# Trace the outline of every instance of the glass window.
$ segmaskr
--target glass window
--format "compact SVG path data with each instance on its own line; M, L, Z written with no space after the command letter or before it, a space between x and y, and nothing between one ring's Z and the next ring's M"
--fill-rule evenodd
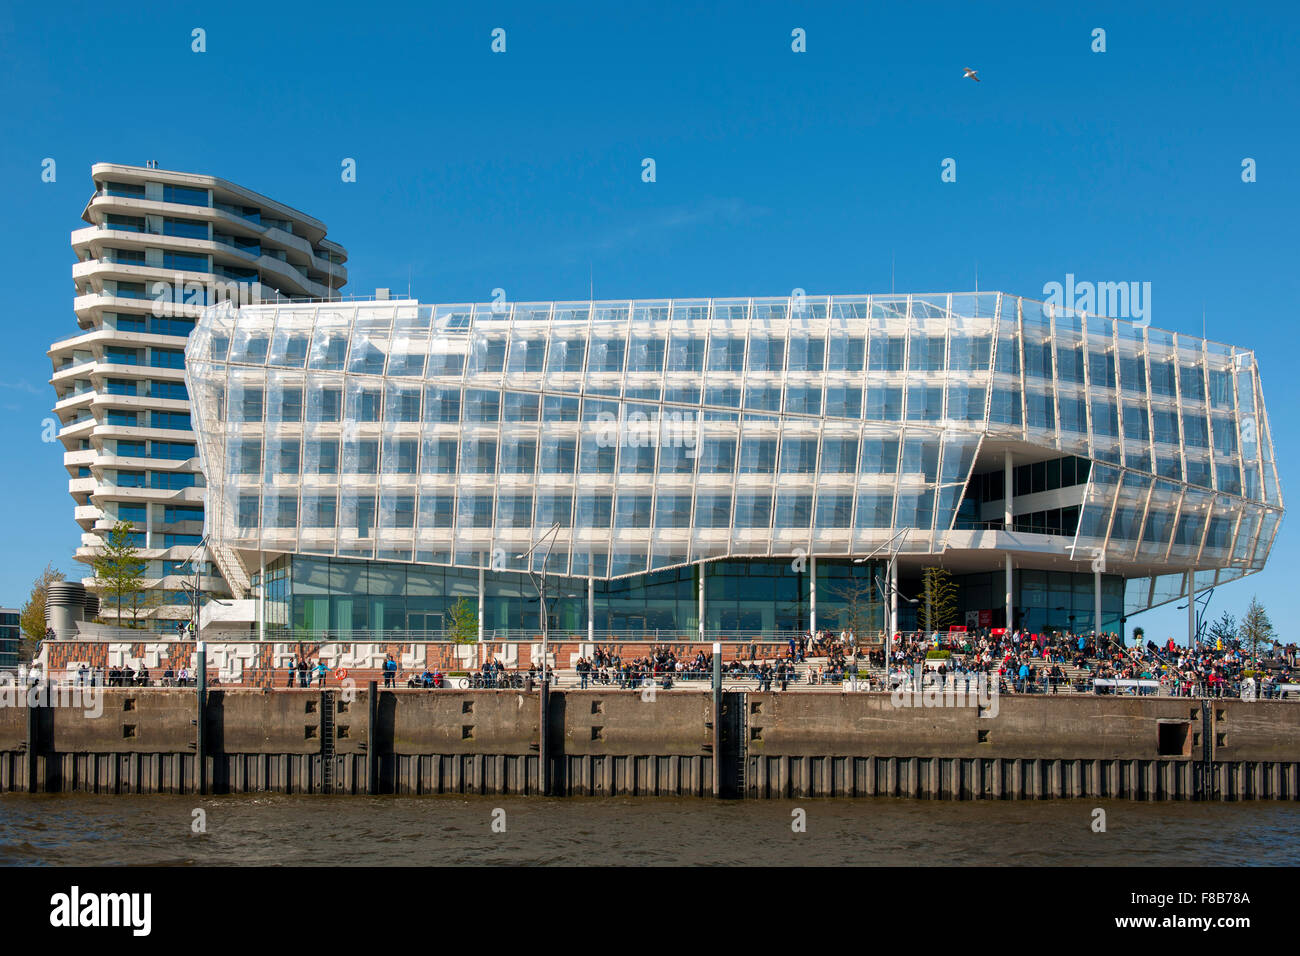
M807 387L789 387L786 392L786 411L790 413L813 415L821 415L822 388L815 386Z
M453 526L455 514L454 503L454 497L449 494L421 494L419 504L419 527L424 528L449 528Z
M510 422L535 422L539 419L540 398L538 394L528 393L506 392L505 397L505 404L503 421Z
M858 496L856 526L863 529L882 528L892 528L893 500L893 493L863 493Z
M738 372L743 371L745 358L745 339L741 337L715 335L709 343L708 362L709 371L723 371Z
M707 341L705 337L686 333L675 333L672 338L671 347L668 354L667 367L669 371L690 371L699 372L703 370Z
M812 511L812 494L781 494L777 498L775 527L779 529L805 529L811 527Z
M460 390L453 388L443 388L431 387L426 389L425 396L424 421L434 423L457 423L460 419Z
M853 498L851 494L839 493L820 493L817 499L815 527L841 529L850 527L852 514Z
M858 419L862 418L862 391L860 387L828 385L825 394L825 415L832 417Z
M424 437L423 445L422 472L426 474L454 474L457 469L458 444L456 439L451 437L440 438L434 437Z
M551 474L574 474L577 452L577 437L569 437L555 438L551 437L543 441L540 447L540 462L539 469L542 473Z
M384 441L384 469L386 473L395 474L417 474L419 441L415 438L408 438L386 437Z
M657 498L655 504L655 528L688 528L691 524L691 511L692 499L689 494L660 494Z
M818 442L816 438L788 438L783 441L780 469L782 473L815 473L817 462L817 452Z
M899 450L900 443L898 438L865 438L862 443L861 470L863 474L896 474L898 470Z
M501 443L501 474L533 474L536 469L538 445L536 437L503 436Z
M472 474L492 474L496 471L497 441L493 439L474 437L467 437L462 440L461 447L461 471Z
M772 499L771 495L738 492L736 496L734 525L736 529L764 529L771 527Z
M662 372L665 360L666 344L665 339L652 335L634 335L630 342L628 361L628 372Z
M825 370L825 358L826 342L824 338L792 335L789 344L789 352L788 367L789 371L808 371L819 372Z
M730 526L731 504L731 494L702 494L697 497L695 505L695 525L700 528L726 528Z
M466 389L464 395L463 421L467 423L494 423L500 420L500 393L492 390Z
M568 397L548 395L544 397L543 410L543 420L547 422L577 422L580 417L580 400L575 397Z
M345 474L377 474L379 463L379 444L377 439L358 439L345 441L344 452Z
M775 473L777 457L777 442L775 438L769 438L745 437L741 444L741 453L738 471L743 474L750 473Z
M584 494L577 497L577 526L583 528L610 528L612 515L612 496L605 494Z
M837 438L827 437L822 440L821 469L823 474L833 473L846 474L855 472L857 468L858 454L858 440L854 438Z
M392 422L418 422L420 418L420 389L416 387L389 385L387 392L386 420Z

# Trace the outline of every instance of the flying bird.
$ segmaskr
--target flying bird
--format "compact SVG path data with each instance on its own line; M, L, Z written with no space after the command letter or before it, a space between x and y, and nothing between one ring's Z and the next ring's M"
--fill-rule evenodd
M977 82L980 82L977 71L967 67L968 68L964 68L964 74L963 78L970 78Z

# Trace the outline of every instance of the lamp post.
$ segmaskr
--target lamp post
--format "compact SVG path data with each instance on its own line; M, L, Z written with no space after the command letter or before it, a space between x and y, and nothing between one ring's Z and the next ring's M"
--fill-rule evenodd
M561 524L557 521L524 553L515 556L517 560L528 560L527 570L538 592L542 645L541 685L539 697L539 786L543 796L549 795L548 736L549 683L548 656L548 614L546 600L546 567L550 552ZM544 542L547 546L542 555L540 573L534 572L531 557Z
M892 535L890 539L867 555L853 560L855 564L864 564L885 548L890 548L890 557L887 570L891 583L891 590L897 593L892 583L897 557L911 529L906 527ZM887 682L892 654L893 635L896 625L894 608L882 589L882 600L886 605L885 673ZM878 575L876 579L877 589L881 588ZM911 603L916 603L914 599L909 599ZM893 546L897 541L897 547Z
M890 581L887 589L882 583L878 575L874 580L878 590L882 597L882 601L890 603L890 597L899 597L911 604L917 604L919 599L905 595ZM886 677L886 689L888 689L889 668L892 655L892 641L893 625L897 622L891 621L891 628L887 640L886 665L885 669ZM891 612L891 620L893 615Z
M1189 644L1189 650L1195 650L1201 643L1204 630L1205 619L1208 614L1208 605L1215 589L1211 587L1202 594L1194 598L1194 602L1197 606L1195 621L1195 632L1192 640ZM1177 609L1186 609L1188 604L1177 605Z

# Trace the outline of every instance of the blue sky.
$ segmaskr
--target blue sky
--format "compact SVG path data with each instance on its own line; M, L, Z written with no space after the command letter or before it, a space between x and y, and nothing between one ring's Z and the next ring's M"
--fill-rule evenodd
M597 298L883 292L927 291L978 287L1040 297L1046 281L1151 281L1153 326L1200 334L1203 311L1208 337L1258 349L1284 493L1294 470L1298 277L1294 224L1300 213L1300 81L1289 53L1300 15L1286 5L1092 4L1088 13L1040 3L939 3L891 5L709 4L707 10L652 4L279 5L236 3L123 4L84 15L33 6L0 8L1 252L7 291L0 368L0 497L5 503L0 563L0 604L18 604L47 560L75 574L77 535L59 445L40 442L41 423L50 413L48 343L73 331L70 234L89 195L92 162L145 163L221 175L322 218L350 254L350 292L388 286L428 301L487 300L498 286L515 299ZM1300 612L1300 593L1286 583L1299 545L1285 520L1267 571L1216 592L1210 613L1239 612L1256 592L1280 625ZM1130 619L1153 635L1182 634L1186 614L1170 607ZM206 29L207 53L191 52L191 29ZM343 158L357 160L357 183L340 181ZM57 160L57 182L40 182L43 158ZM1242 158L1257 161L1258 182L1242 183ZM491 53L491 30L506 29L506 53ZM940 163L956 159L957 182L940 182ZM806 30L807 53L791 52L792 29ZM656 160L657 182L641 182L642 158ZM1106 53L1091 52L1093 28L1106 30ZM964 66L978 69L982 83L962 79Z

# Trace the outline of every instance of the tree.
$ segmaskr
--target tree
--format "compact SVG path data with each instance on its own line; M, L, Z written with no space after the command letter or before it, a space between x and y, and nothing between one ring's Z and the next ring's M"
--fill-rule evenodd
M478 617L476 607L465 597L461 597L449 608L450 623L449 632L451 640L458 644L472 644L478 641Z
M938 567L929 567L922 570L922 590L918 604L918 624L920 629L928 632L940 630L955 622L957 587L950 574L946 569Z
M112 528L104 545L91 561L95 574L95 582L102 594L110 598L117 611L117 624L121 627L123 606L131 608L133 620L139 607L141 594L145 591L142 578L148 563L139 557L139 550L133 542L133 523L119 521Z
M1273 642L1276 633L1266 611L1255 595L1251 601L1243 618L1239 630L1239 636L1242 643L1249 650L1253 661L1258 663L1260 646Z
M851 578L848 582L832 591L833 595L844 603L839 615L839 622L842 629L852 630L860 646L868 632L883 629L883 607L879 599L879 593L874 581L867 579Z
M1226 610L1218 620L1209 626L1207 634L1210 643L1216 643L1221 641L1226 648L1231 642L1237 639L1239 632L1239 626L1234 616Z
M24 638L23 645L20 649L20 656L27 659L36 642L45 638L47 626L46 619L46 600L48 587L51 583L65 580L65 574L50 563L40 573L34 581L28 600L20 610L20 628Z

